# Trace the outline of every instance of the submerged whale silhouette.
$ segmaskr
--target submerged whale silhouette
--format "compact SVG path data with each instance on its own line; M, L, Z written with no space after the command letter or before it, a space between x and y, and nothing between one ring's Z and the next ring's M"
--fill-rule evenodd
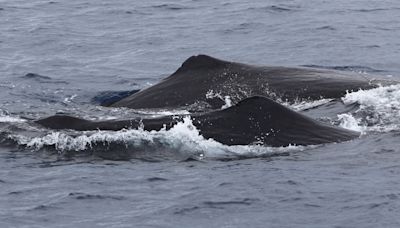
M207 139L211 138L221 143L228 145L238 145L259 144L271 146L275 147L293 145L311 145L334 142L339 142L349 140L358 137L359 133L324 124L310 118L304 115L291 110L267 98L254 96L254 97L248 98L229 108L212 112L195 114L191 115L192 121L194 125L199 131L202 136ZM161 130L164 126L167 130L188 115L170 116L148 119L143 119L139 118L126 120L91 121L68 116L55 115L35 122L47 128L58 129L91 130L115 130L144 127L144 130Z
M255 95L268 97L276 101L294 102L300 100L314 100L324 98L339 98L346 94L346 91L353 91L361 89L370 89L375 87L380 83L386 82L368 78L364 75L348 72L302 67L288 67L256 66L220 60L206 55L199 55L188 58L177 71L157 84L113 103L109 107L125 107L137 109L160 108L189 108L193 107L197 110L205 107L211 109L218 109L225 104L226 99L235 104L244 99Z

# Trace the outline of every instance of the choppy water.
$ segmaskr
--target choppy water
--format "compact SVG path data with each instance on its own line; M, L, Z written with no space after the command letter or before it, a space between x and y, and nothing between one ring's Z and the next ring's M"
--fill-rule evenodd
M325 116L321 120L362 132L360 138L349 142L308 147L271 148L256 146L226 146L202 138L188 120L168 131L148 132L137 130L114 132L92 132L44 131L29 124L29 120L47 116L59 112L97 119L125 117L144 113L125 109L108 109L93 105L92 98L106 91L124 91L146 87L175 71L185 59L192 55L202 53L228 60L261 65L305 65L378 75L400 79L400 3L396 1L303 1L299 0L267 1L201 1L193 0L163 1L96 1L2 0L0 7L0 227L304 227L400 227L400 197L400 152L398 148L400 132L400 94L399 85L349 93L341 100L351 108L326 104L322 101L296 104L291 107L311 116ZM322 106L316 109L306 109L317 104Z

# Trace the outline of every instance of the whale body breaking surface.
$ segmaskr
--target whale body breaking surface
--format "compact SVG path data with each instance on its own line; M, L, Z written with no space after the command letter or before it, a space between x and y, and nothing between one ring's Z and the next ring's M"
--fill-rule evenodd
M347 91L355 91L361 89L370 89L387 82L367 77L361 74L306 67L257 66L220 60L206 55L199 55L188 58L177 71L157 84L120 100L110 105L112 107L145 108L178 108L202 104L212 109L220 108L224 103L223 98L229 96L233 104L252 96L264 96L279 102L284 101L293 102L299 100L314 100L324 98L340 98L345 95Z
M172 127L186 117L191 116L194 125L205 139L211 138L226 145L239 145L258 144L275 147L294 145L312 145L350 140L359 137L359 133L317 121L305 115L285 107L281 102L293 102L301 100L338 99L345 95L347 91L365 90L374 88L381 84L389 84L394 82L373 79L361 74L303 67L263 67L225 61L204 55L199 55L188 58L177 71L157 84L141 91L131 94L109 105L111 107L125 107L135 109L166 109L185 108L196 112L191 114L166 116L155 118L138 118L119 120L91 121L64 115L57 115L35 121L38 125L53 129L69 129L81 131L96 130L117 130L143 127L144 131L159 130ZM230 107L221 110L225 103L225 97L231 102Z
M321 123L306 116L291 110L267 98L266 97L254 97L248 98L229 108L223 110L191 115L194 125L205 138L211 138L226 145L236 145L259 144L271 146L308 145L343 141L358 137L359 133ZM117 130L133 128L138 128L143 126L144 130L161 130L163 127L169 129L186 116L169 116L157 118L145 119L138 118L126 120L90 121L68 116L58 115L37 121L37 123L49 128L58 129L89 130Z

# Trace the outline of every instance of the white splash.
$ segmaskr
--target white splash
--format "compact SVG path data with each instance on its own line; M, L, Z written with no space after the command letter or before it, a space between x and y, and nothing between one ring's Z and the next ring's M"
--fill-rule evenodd
M218 98L226 103L221 107L221 109L225 109L231 107L232 105L232 101L230 96L225 96L221 95L221 92L216 92L213 90L209 90L206 94L206 98L209 99Z
M366 128L366 126L362 126L361 124L361 120L359 119L357 119L350 114L344 113L346 114L342 114L338 115L338 119L340 122L340 127L351 130L361 132L361 134L365 134Z
M400 85L392 85L390 86L380 87L368 90L361 90L354 92L348 92L342 100L346 104L348 104L356 102L363 106L373 107L377 110L386 110L391 109L389 110L395 109L398 111L400 103Z
M64 103L69 103L77 97L77 94L74 94L74 95L64 98Z
M232 102L230 96L225 96L224 99L225 103L221 108L221 109L225 109L231 107L232 106Z
M229 156L249 156L249 157L283 153L298 151L313 147L293 146L281 147L277 148L258 145L253 145L249 146L245 145L231 146L224 145L212 139L205 139L196 128L193 124L190 117L185 117L184 119L169 130L163 129L159 131L146 131L142 129L126 129L118 131L89 131L77 136L70 135L66 132L54 132L38 137L28 137L19 135L9 136L18 142L18 144L33 148L38 150L46 146L53 146L59 151L80 151L90 149L99 144L106 146L111 143L122 143L128 147L133 145L133 147L142 145L149 146L160 146L163 148L169 148L180 153L184 153L190 155L196 155L201 154L203 158L217 158Z
M305 101L297 101L294 103L292 103L282 102L283 105L288 107L296 111L299 111L308 109L320 106L321 105L331 102L334 99L319 99L321 100Z
M15 117L11 116L5 112L4 112L0 110L0 122L5 123L20 123L28 121L24 119L23 119L19 117Z
M153 117L163 116L178 115L187 115L191 113L187 110L183 110L177 109L175 110L135 110L135 112L139 114L150 115Z
M362 128L366 128L367 131L378 131L385 132L399 129L400 125L400 85L392 85L388 86L384 86L368 90L361 90L354 92L348 92L341 100L346 104L358 103L360 106L356 112L352 114L354 118L358 118L357 125Z

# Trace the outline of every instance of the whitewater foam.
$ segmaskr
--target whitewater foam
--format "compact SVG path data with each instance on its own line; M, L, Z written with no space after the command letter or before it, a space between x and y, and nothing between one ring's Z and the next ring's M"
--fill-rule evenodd
M97 145L105 146L117 143L125 146L129 150L133 150L142 146L153 148L171 149L181 154L192 155L201 158L209 158L242 157L250 157L265 156L271 154L287 153L294 151L300 151L306 148L312 148L312 146L305 147L292 145L285 147L276 148L258 145L244 145L230 146L224 145L212 139L205 139L193 124L191 118L188 116L169 130L163 129L156 131L146 131L142 128L136 129L125 129L118 131L87 131L74 136L68 132L52 132L43 136L35 137L29 137L21 135L8 136L20 145L37 150L50 146L54 148L61 153L68 151L81 151L93 149Z
M352 116L339 116L342 122L340 126L347 126L351 128L359 128L365 131L373 131L386 132L396 130L398 130L400 126L400 85L392 85L388 86L383 86L368 90L361 90L354 92L348 92L341 100L346 104L351 104L356 103L360 105L358 109L355 112L347 114Z
M365 134L367 129L366 126L361 125L361 120L356 118L350 114L344 113L345 114L340 114L338 115L338 119L340 123L339 126L343 128L351 130L360 132L361 134Z
M296 111L300 111L309 109L314 108L327 103L331 102L334 99L326 99L322 98L318 100L308 101L305 100L301 101L295 101L294 103L284 102L279 102L281 103L285 106L290 108Z
M7 112L0 110L0 122L3 123L19 123L26 122L26 120L19 117L15 117L8 114Z
M209 90L206 94L206 98L209 99L218 98L223 101L224 101L224 103L221 107L221 109L225 109L231 107L232 105L232 101L230 96L225 96L221 95L221 92L216 92L213 90Z

